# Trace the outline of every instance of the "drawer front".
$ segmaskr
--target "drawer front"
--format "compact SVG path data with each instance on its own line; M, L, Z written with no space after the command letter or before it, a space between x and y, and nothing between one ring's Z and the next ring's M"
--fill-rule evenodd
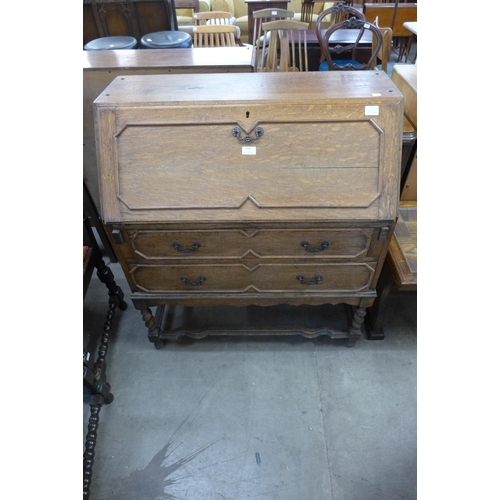
M376 263L372 263L308 264L259 264L252 268L239 264L211 264L178 266L162 265L135 265L128 270L137 290L154 293L184 292L188 293L221 292L297 292L310 293L330 291L341 292L363 292L369 289L374 275Z
M270 257L304 257L347 258L352 259L365 256L370 246L374 230L357 228L355 229L315 230L253 230L185 231L131 230L127 232L134 258L149 260L188 258L211 258L228 257L239 258L252 255L263 258Z

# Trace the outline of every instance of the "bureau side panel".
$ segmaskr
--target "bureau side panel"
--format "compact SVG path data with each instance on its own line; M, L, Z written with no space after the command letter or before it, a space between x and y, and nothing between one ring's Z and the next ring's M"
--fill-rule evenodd
M97 153L96 157L99 182L99 189L101 208L101 216L104 221L115 220L121 220L120 205L117 196L119 182L118 181L118 171L116 167L118 160L115 136L115 111L114 107L95 107L95 114L96 148Z
M380 123L383 128L384 132L381 137L381 142L379 163L380 167L379 188L380 193L378 218L381 220L395 220L398 207L401 170L402 138L403 115L403 101L398 101L387 105L380 108Z

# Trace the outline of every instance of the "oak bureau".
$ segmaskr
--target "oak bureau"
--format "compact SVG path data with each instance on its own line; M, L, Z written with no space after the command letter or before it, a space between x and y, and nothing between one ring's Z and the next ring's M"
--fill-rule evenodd
M328 335L333 338L345 338L349 347L359 339L366 310L376 299L375 288L396 221L402 143L403 97L385 73L376 71L338 72L118 76L94 102L98 174L102 217L131 290L131 301L142 314L150 339L158 348L166 341L184 335L199 337L219 332L208 325L204 332L164 328L165 316L175 306L249 306L346 304L354 313L346 329L303 331L304 336ZM246 334L269 334L264 325Z

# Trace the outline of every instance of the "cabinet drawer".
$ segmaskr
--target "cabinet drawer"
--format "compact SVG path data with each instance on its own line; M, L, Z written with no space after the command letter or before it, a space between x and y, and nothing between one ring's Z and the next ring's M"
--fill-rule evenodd
M219 292L298 292L309 293L330 291L341 292L360 292L368 289L372 281L376 265L375 261L370 263L310 264L260 264L252 268L239 264L196 264L181 266L159 265L135 265L130 268L130 275L138 290L146 292L184 292L188 293Z
M255 230L251 231L239 230L195 231L131 230L127 231L134 258L152 260L179 258L215 258L226 257L240 258L250 253L262 258L269 257L308 257L347 258L352 259L366 255L372 239L374 229L349 228L351 229L319 229Z

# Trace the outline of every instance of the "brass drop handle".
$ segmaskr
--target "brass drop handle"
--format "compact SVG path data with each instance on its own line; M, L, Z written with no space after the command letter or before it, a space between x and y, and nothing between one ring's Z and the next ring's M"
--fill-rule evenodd
M198 282L189 282L188 277L186 276L181 276L180 279L186 286L201 286L206 279L206 277L202 276L200 276Z
M318 285L323 279L323 277L321 275L317 274L314 279L316 281L304 281L304 277L302 275L298 275L297 278L301 283L303 285Z
M242 132L241 128L236 126L232 130L232 135L238 139L240 141L249 142L257 140L260 137L264 134L264 131L262 127L256 127L254 133L255 131L255 137L245 136L246 137L241 137Z
M313 253L323 252L325 249L329 247L329 242L325 240L326 241L321 242L321 248L317 248L309 249L309 242L307 241L303 241L301 242L301 246L305 248L306 252Z
M195 251L202 246L200 245L202 244L195 242L192 245L192 249L185 249L181 250L180 248L180 244L178 242L174 242L172 245L177 252L182 253L187 253L185 254L197 252Z

